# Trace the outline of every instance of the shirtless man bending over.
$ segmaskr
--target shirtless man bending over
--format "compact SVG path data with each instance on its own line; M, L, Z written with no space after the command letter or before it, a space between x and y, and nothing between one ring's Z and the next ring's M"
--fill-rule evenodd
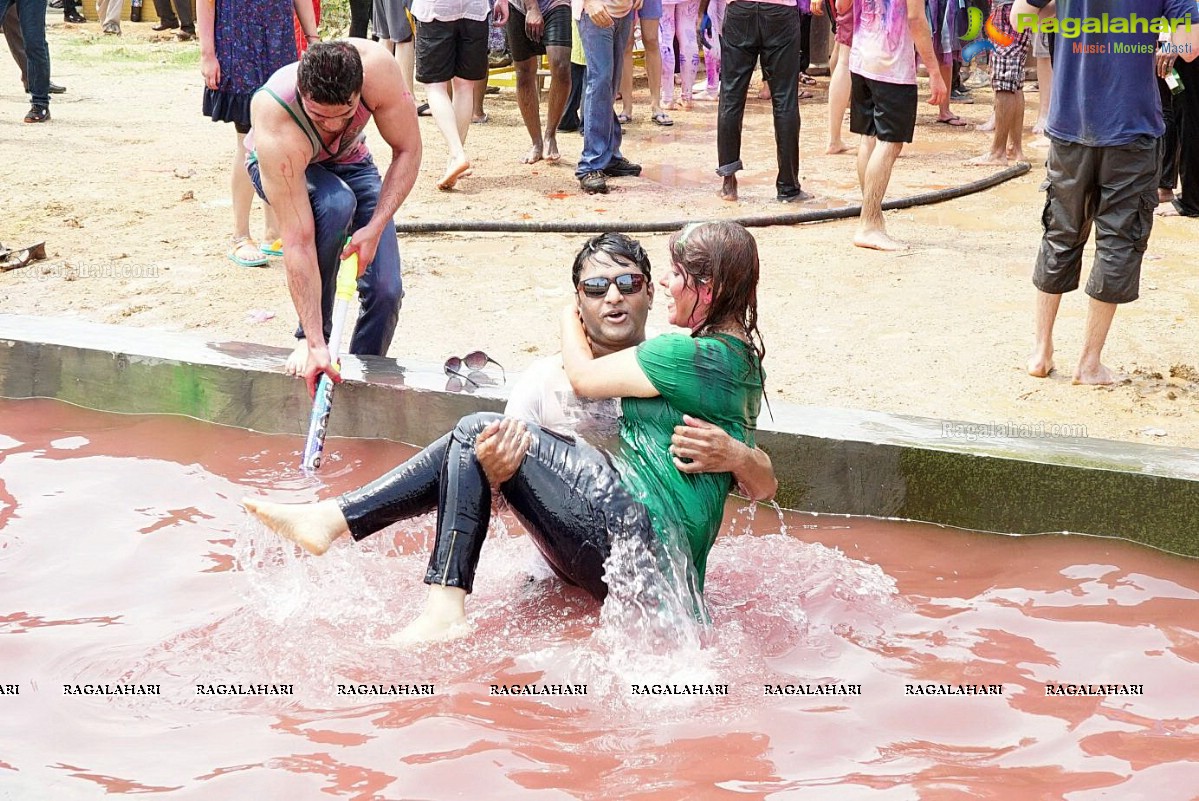
M396 61L383 46L361 39L320 42L309 48L300 61L278 70L253 97L251 108L252 129L246 138L247 168L256 189L275 212L283 244L287 283L299 318L298 345L287 363L287 373L305 377L311 395L322 372L340 381L328 350L336 276L342 258L358 254L360 310L348 351L357 355L385 355L393 338L403 294L398 243L393 223L394 215L411 190L419 169L422 151L415 107ZM391 163L382 179L365 144L365 127L373 115L379 133L392 150Z

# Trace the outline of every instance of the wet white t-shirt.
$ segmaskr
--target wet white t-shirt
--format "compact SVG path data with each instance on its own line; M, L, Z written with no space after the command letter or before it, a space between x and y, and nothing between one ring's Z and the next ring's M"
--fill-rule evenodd
M505 415L537 424L549 429L563 433L576 434L593 444L618 436L621 408L619 399L585 399L575 394L563 367L560 353L534 361L514 386L505 409Z

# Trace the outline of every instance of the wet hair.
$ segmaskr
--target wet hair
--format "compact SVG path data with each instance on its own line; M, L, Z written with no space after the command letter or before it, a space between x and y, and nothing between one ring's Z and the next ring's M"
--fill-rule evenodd
M577 254L572 267L572 286L577 288L582 270L588 260L598 252L605 252L611 257L617 257L635 264L641 271L647 280L651 280L651 267L648 255L638 241L622 233L607 232L589 239Z
M756 241L746 228L735 222L722 221L690 224L671 236L669 246L672 262L681 269L688 283L708 285L713 296L705 321L693 332L693 336L711 335L716 329L731 325L739 327L761 361L765 355L764 341L758 327L757 287L759 276L759 260Z
M297 77L297 89L307 100L324 105L348 105L355 94L361 92L363 84L363 67L360 53L354 45L344 39L325 42L317 42L309 47L299 62Z

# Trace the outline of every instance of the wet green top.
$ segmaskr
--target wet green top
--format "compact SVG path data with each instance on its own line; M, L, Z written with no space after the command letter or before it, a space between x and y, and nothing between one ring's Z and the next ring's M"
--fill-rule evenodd
M647 341L637 347L636 355L639 365L661 396L653 398L623 398L622 406L620 466L624 485L648 508L655 532L664 540L677 542L691 558L702 591L708 553L720 528L725 499L734 481L730 473L687 474L676 469L669 451L674 426L681 425L684 413L716 424L741 442L754 447L754 431L762 397L762 380L757 355L749 345L729 335L694 337L671 333Z

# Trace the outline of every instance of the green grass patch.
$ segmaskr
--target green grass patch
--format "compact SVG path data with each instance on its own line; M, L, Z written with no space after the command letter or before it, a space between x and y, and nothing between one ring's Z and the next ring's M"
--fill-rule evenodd
M154 69L198 68L200 59L199 47L192 43L156 42L132 39L121 42L121 37L99 36L92 35L69 39L58 44L55 48L54 56L63 60L91 65L99 64L133 64Z

